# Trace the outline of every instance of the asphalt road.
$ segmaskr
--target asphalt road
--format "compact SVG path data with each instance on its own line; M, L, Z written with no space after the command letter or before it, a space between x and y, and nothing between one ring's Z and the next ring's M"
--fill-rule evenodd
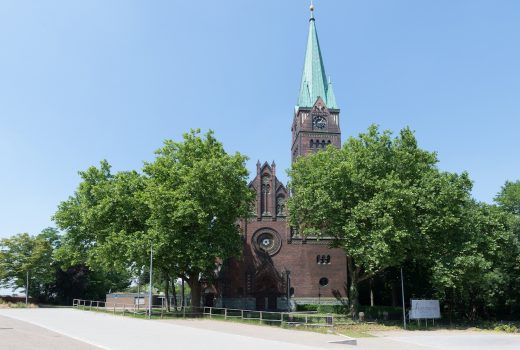
M16 320L8 317L0 316L0 350L67 350L71 349L80 350L94 350L99 348L90 345L63 335L29 323Z
M0 331L0 349L94 349L95 346L107 349L178 349L189 350L193 349L232 350L236 349L259 350L271 349L276 350L337 349L370 350L485 350L495 349L505 350L520 349L520 335L511 335L500 333L457 331L408 332L402 331L378 333L378 337L358 339L358 346L330 343L329 341L344 340L339 336L261 326L207 320L156 320L152 321L71 309L0 309L0 328L9 328Z
M242 349L253 350L278 349L291 350L304 350L320 348L285 342L220 332L201 328L188 327L169 322L153 321L72 309L1 309L0 315L9 317L43 327L55 332L80 340L91 345L107 349L170 349L199 350L203 349L222 350ZM329 339L340 338L333 335ZM324 340L324 345L328 344Z

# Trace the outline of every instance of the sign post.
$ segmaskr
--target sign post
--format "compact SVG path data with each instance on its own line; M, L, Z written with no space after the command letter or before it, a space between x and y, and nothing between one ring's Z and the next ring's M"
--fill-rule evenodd
M153 245L151 242L150 249L150 266L149 277L150 281L149 298L149 306L148 304L149 312L149 319L151 319L152 313L152 297L153 277Z
M440 307L439 300L417 300L411 299L410 319L416 319L418 320L423 319L427 320L428 319L432 319L432 320L441 318L440 311Z
M403 321L404 329L406 330L407 327L406 322L405 304L404 289L404 288L403 270L401 266L401 276L402 294L402 305L403 317Z

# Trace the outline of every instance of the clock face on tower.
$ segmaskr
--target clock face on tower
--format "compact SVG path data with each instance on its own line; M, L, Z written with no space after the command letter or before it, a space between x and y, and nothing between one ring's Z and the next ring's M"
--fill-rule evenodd
M312 121L313 127L313 128L318 129L323 129L326 127L327 121L326 123L326 118L322 116L315 116Z

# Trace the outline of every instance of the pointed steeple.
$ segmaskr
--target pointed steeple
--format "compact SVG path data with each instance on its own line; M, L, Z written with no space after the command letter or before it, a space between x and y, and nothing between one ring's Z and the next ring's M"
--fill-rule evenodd
M311 10L310 25L307 44L304 67L303 72L298 100L297 107L305 107L312 108L318 97L322 98L329 109L338 109L332 87L332 84L327 80L315 24L314 11L314 7L312 4L310 10Z

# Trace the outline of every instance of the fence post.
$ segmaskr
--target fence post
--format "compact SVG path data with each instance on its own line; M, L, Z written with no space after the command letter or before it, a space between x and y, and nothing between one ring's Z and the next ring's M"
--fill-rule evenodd
M113 305L113 312L115 315L116 306L115 302Z
M123 316L125 316L126 306L127 305L123 304Z
M89 310L92 310L92 300L90 300L90 305Z
M185 306L182 307L183 313L183 318L185 318Z
M225 313L224 316L225 314L225 320L227 320L227 308L224 309Z
M210 313L209 311L210 319L212 318L212 307L209 307L209 308Z
M262 321L263 317L263 313L264 312L260 311L260 321Z
M241 319L244 320L244 311L242 308L241 313Z

